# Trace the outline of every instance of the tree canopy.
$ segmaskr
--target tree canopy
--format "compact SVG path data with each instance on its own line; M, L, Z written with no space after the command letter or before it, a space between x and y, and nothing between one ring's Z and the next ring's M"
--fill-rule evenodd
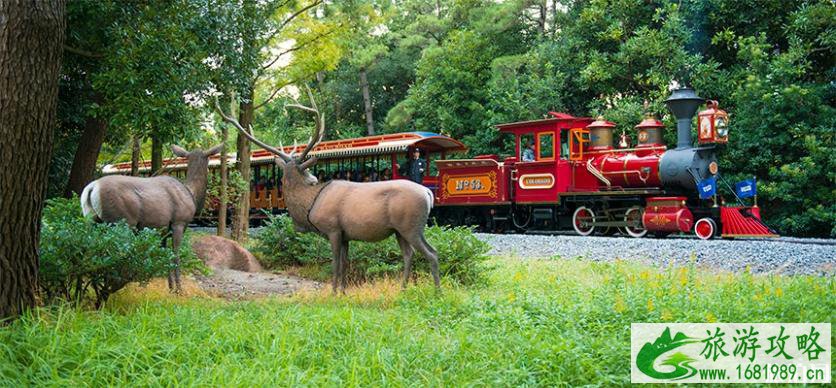
M834 155L836 48L836 7L830 0L740 0L644 1L622 0L398 0L302 1L167 0L129 2L71 2L68 8L67 59L63 67L58 144L74 142L88 114L108 121L107 148L120 149L128 133L156 134L165 141L201 141L201 123L213 118L203 101L218 94L252 105L254 128L268 139L299 137L310 123L307 117L284 110L284 104L296 95L291 84L309 84L327 112L328 137L356 137L372 131L386 133L417 130L446 133L466 142L474 154L505 153L509 151L494 125L504 122L541 118L547 111L562 111L581 116L603 115L631 136L645 112L655 113L671 126L673 122L662 105L673 83L693 85L702 97L719 100L732 117L731 141L720 156L726 178L758 177L765 220L784 234L836 236L836 159ZM67 166L67 155L55 155L55 164ZM98 103L89 89L101 95Z

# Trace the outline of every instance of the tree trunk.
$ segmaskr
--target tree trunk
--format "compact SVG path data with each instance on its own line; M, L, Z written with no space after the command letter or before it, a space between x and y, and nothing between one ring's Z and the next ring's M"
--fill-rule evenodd
M157 135L152 135L151 166L151 170L149 175L154 176L161 174L162 162L163 146L162 142Z
M223 145L220 154L220 181L219 196L218 219L218 226L217 235L223 237L225 236L227 221L227 211L228 197L227 193L228 187L228 177L227 156L226 145L228 138L228 129L226 125L221 125L222 143Z
M131 176L139 176L139 162L141 151L141 139L139 135L135 134L132 137L131 167Z
M237 241L246 241L249 223L249 213L250 207L249 198L250 178L250 147L249 142L240 132L237 136L237 168L241 177L246 183L247 190L240 195L235 210L236 213L233 221L232 234L232 238ZM239 122L243 128L249 130L253 120L254 110L252 89L249 89L242 97L239 107Z
M364 68L360 68L360 85L362 92L365 108L365 115L368 135L374 135L375 133L373 117L373 113L372 104L370 96L369 85L367 78L367 70Z
M538 5L539 11L538 28L538 32L541 38L545 36L547 16L547 0L542 0Z
M58 83L65 26L65 3L61 1L2 0L0 4L0 140L0 213L0 320L18 316L22 311L36 304L38 268L38 243L40 235L40 221L47 184L47 177L51 155L53 131L56 125Z
M107 122L102 119L88 115L85 120L85 129L79 142L74 158L67 186L65 190L64 196L68 198L75 194L80 195L84 187L93 180L96 164L107 130ZM93 97L98 103L101 98Z

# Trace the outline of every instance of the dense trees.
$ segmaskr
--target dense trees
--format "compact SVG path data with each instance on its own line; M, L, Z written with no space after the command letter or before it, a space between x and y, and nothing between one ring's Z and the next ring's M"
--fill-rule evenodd
M220 94L233 105L241 123L256 122L266 139L290 141L306 121L282 107L294 94L286 85L308 83L326 104L329 137L343 137L411 130L442 132L464 140L474 154L508 152L493 124L539 118L552 109L579 115L605 115L629 135L644 112L654 112L671 124L662 103L672 83L692 83L703 97L718 99L732 116L732 139L722 157L722 168L729 180L754 175L759 179L766 220L784 234L836 235L836 193L833 174L834 90L835 5L828 0L754 1L509 0L501 2L486 0L311 0L247 2L216 0L203 3L184 0L73 2L69 5L67 59L62 71L56 151L50 173L51 195L78 190L90 178L90 166L103 140L104 150L98 165L116 158L124 160L131 147L130 137L142 138L139 151L157 161L165 155L147 150L176 138L199 142L208 135L199 126L212 119L202 102ZM235 236L245 236L248 196L237 199ZM240 137L228 146L245 156L249 145ZM237 168L246 180L249 169L244 157Z
M423 130L447 133L465 140L474 154L503 152L503 142L493 124L538 118L551 109L581 115L603 114L630 135L644 112L654 112L672 124L662 103L673 83L694 85L703 97L718 99L733 117L732 140L720 158L728 181L754 175L760 180L761 201L767 222L784 234L836 236L836 178L833 154L836 117L832 80L836 72L836 8L831 1L667 1L512 1L500 2L472 0L449 1L439 8L434 1L398 1L398 12L384 22L389 32L378 37L389 49L377 64L386 70L369 72L370 99L375 101L375 117L387 116L377 130L388 131ZM355 134L363 122L361 91L347 75L358 68L350 57L368 54L352 52L336 71L327 74L327 88L340 106L334 130Z
M0 291L0 320L18 315L22 310L35 304L38 267L38 244L40 232L40 218L43 207L57 106L59 72L61 68L65 22L65 4L62 0L46 1L11 0L0 2L0 94L0 161L3 167L0 171Z

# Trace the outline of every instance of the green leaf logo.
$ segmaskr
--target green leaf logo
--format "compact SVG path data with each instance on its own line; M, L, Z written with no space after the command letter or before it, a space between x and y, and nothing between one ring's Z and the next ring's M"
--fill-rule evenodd
M674 367L674 371L664 372L656 370L653 365L657 358L670 351L687 344L699 342L699 339L691 338L680 332L671 338L670 329L666 328L662 334L652 343L645 343L638 353L636 359L636 364L639 370L648 376L656 379L673 380L685 379L695 375L698 371L689 364L696 360L680 352L674 353L660 364Z

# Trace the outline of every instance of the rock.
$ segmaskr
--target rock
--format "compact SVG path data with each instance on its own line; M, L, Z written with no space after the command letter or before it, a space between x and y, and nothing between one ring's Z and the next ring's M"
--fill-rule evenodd
M192 239L192 248L196 255L208 266L214 269L229 269L247 272L260 272L262 268L256 258L247 250L235 241L217 236L200 236Z

